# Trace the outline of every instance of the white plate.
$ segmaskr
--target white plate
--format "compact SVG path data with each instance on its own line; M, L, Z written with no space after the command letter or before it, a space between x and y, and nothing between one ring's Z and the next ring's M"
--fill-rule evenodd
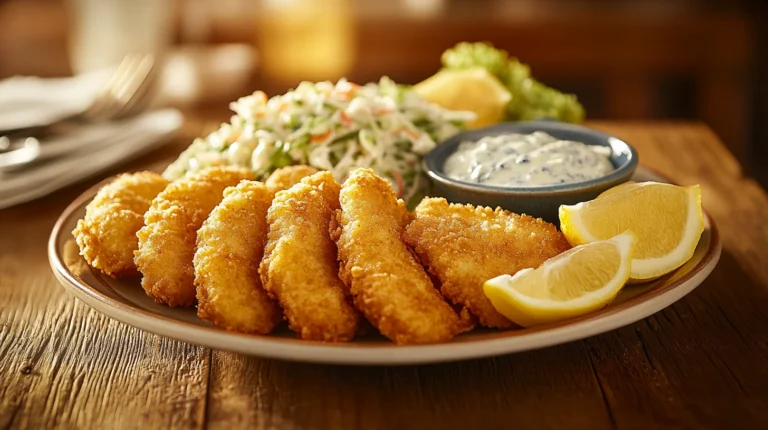
M125 323L156 334L212 348L271 358L307 362L364 365L397 365L442 362L500 355L546 347L588 337L630 324L661 310L680 299L695 288L712 272L720 257L721 245L718 232L710 217L706 216L706 227L692 259L675 272L654 282L624 288L614 302L601 311L559 323L525 329L503 331L480 329L458 336L449 343L418 346L397 346L382 337L372 337L339 344L328 344L298 340L291 332L284 328L269 336L246 335L227 332L213 327L197 318L193 309L174 309L154 303L141 289L138 279L114 280L90 268L79 255L71 233L78 219L83 216L85 207L97 192L99 184L81 195L63 212L53 229L49 242L49 260L54 273L63 286L76 297L103 314ZM635 180L664 180L646 169L639 168Z

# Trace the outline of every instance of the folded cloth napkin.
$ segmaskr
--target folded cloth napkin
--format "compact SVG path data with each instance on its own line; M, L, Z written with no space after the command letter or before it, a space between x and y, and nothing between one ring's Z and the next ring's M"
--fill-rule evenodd
M40 157L32 164L21 169L0 172L0 209L32 200L49 194L61 188L105 170L115 165L137 157L170 139L181 127L183 118L180 112L174 109L162 109L118 121L99 123L79 127L63 135L51 136L40 141Z
M60 78L44 78L24 76L11 77L0 82L0 130L7 130L47 125L59 120L85 111L113 74L115 68L108 68L72 77Z

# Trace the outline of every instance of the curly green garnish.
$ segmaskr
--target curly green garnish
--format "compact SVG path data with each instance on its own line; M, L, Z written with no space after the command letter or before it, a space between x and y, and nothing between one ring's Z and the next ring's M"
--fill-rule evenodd
M584 108L573 94L564 94L537 81L531 76L529 67L514 58L510 58L506 51L494 48L492 44L485 42L470 43L462 42L444 52L442 56L442 62L445 69L461 69L479 67L484 68L499 79L512 94L512 98L507 107L507 120L530 120L542 118L551 118L567 122L577 123L583 121L585 114Z

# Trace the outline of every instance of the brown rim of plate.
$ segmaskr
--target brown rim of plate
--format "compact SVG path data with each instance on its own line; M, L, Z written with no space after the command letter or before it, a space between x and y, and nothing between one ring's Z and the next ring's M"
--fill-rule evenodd
M115 178L111 177L102 181L85 191L67 206L55 223L48 241L48 251L53 268L71 284L90 297L108 306L143 317L171 323L195 330L202 330L214 333L224 333L245 339L259 338L277 342L306 345L315 343L338 348L360 347L371 348L391 347L397 345L388 341L332 343L315 342L293 338L252 335L225 331L211 326L202 326L172 318L135 307L105 295L94 288L82 282L73 275L64 264L57 245L58 240L62 233L62 227L72 214L83 206L95 195L99 188ZM698 264L678 279L667 282L663 276L653 288L636 296L610 307L578 317L554 323L527 328L512 329L503 331L484 329L457 336L453 341L444 344L471 342L521 336L551 330L578 323L586 322L605 317L631 308L655 298L672 290L685 283L702 271L712 261L721 245L719 230L709 214L704 209L704 213L710 232L710 243L706 253ZM642 168L674 184L664 175L653 169L643 166ZM100 280L104 280L104 275L96 269L88 266L94 276ZM409 347L434 346L435 344L429 345L409 345Z

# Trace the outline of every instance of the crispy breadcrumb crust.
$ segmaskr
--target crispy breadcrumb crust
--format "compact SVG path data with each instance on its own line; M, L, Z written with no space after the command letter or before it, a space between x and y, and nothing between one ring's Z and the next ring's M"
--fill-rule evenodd
M190 175L173 182L154 199L150 208L144 216L144 227L138 231L139 246L135 254L135 263L142 276L142 286L147 294L159 303L164 303L172 307L179 306L191 306L195 304L194 270L192 262L195 250L196 233L215 206L221 201L223 192L226 187L235 185L245 179L253 179L253 174L249 170L235 167L212 167Z
M340 265L340 278L349 286L355 305L382 334L398 344L415 344L445 342L465 328L457 315L436 289L422 266L418 263L402 239L404 228L411 218L402 201L398 201L389 182L375 175L371 169L355 169L344 183L340 195L340 207L331 223L331 236L337 242Z
M280 302L290 327L303 339L322 341L347 341L353 338L359 326L360 315L349 302L345 293L346 287L338 277L337 246L330 237L328 227L335 210L339 209L339 197L340 187L330 172L323 171L305 178L299 183L277 194L268 212L269 238L259 270L262 282L268 292Z
M276 169L266 180L265 183L269 190L276 194L277 192L289 189L294 185L298 183L304 178L312 175L318 172L318 169L307 165L295 165Z
M81 254L89 265L112 277L135 275L137 271L132 253L138 248L138 239L135 233L144 225L144 214L149 208L153 199L168 185L168 181L157 173L144 171L128 174L122 174L100 189L94 198L87 206L84 218L78 221L76 228L72 232Z
M570 248L567 241L554 225L526 215L519 215L505 210L459 204L449 204L444 198L425 198L414 211L415 218L406 228L405 241L412 246L422 262L440 283L442 294L453 304L467 309L479 319L480 325L505 329L513 327L513 323L496 311L482 290L485 280L504 274L513 274L524 268L534 267Z
M273 195L262 182L244 181L233 187L228 187L224 192L224 198L214 209L197 233L197 248L194 258L195 281L198 304L197 314L200 318L229 331L244 333L269 334L283 317L278 305L263 288L258 272L258 267L263 255L267 237L268 226L266 217Z

